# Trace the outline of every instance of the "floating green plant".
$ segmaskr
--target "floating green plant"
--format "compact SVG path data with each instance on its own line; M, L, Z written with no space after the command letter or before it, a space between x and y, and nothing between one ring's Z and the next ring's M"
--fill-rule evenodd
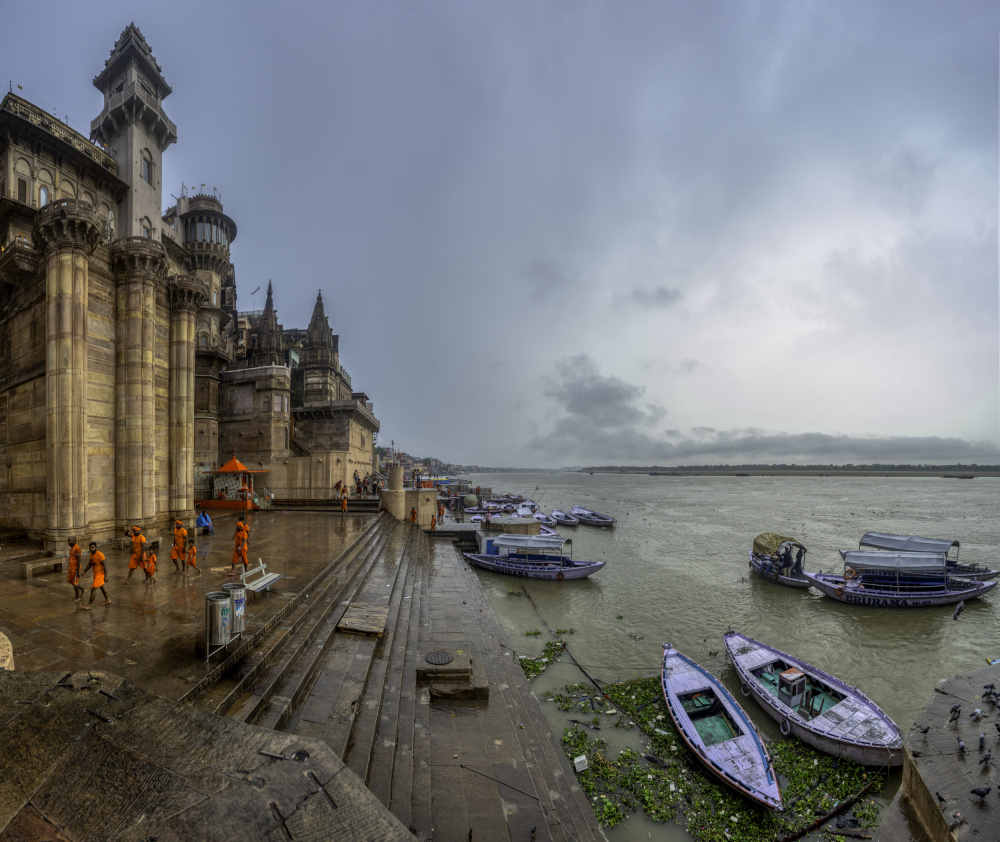
M541 631L539 629L535 629L530 631L526 631L525 634L527 636L539 636L541 635Z
M565 644L560 641L551 641L546 644L541 655L537 657L523 656L519 656L519 662L524 673L529 680L534 678L545 670L565 648Z
M628 748L612 758L607 756L607 742L589 737L585 728L566 728L562 741L567 757L587 756L589 767L577 776L601 824L611 827L640 809L652 820L663 822L682 814L688 833L699 842L721 842L727 840L770 842L803 830L873 783L879 788L885 777L849 761L821 754L795 739L784 739L768 745L781 786L785 810L777 814L758 806L718 784L690 765L688 753L665 709L659 678L641 678L603 687L603 694L585 685L567 686L565 694L543 693L563 710L581 709L585 705L617 718L616 727L638 726L649 740L649 753L642 755ZM878 803L868 797L857 804L853 813L862 827L875 827L878 819Z

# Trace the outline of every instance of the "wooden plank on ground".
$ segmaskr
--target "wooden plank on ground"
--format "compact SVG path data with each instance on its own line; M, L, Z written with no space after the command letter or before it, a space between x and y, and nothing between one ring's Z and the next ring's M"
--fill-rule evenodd
M387 604L381 605L353 602L344 614L337 627L338 631L360 634L372 634L380 637L385 629L389 608Z

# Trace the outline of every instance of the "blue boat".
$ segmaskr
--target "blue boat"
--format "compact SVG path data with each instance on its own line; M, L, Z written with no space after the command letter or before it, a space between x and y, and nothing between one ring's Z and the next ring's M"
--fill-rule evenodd
M571 540L558 535L523 535L502 534L494 538L485 538L487 553L463 553L464 557L476 566L495 572L527 578L557 580L565 580L585 578L603 568L605 561L575 561L566 550Z

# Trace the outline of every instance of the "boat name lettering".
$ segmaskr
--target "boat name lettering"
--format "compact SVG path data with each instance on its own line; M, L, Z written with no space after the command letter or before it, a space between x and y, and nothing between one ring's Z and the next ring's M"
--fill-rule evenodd
M844 601L849 603L872 606L889 607L932 605L931 600L913 600L889 598L882 599L865 596L859 596L851 594L845 594Z

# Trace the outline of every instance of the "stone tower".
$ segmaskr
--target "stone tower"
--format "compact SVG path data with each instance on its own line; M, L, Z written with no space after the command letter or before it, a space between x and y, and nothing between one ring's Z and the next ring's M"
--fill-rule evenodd
M172 92L145 38L133 23L122 32L102 70L92 82L104 94L104 108L91 125L91 137L106 147L118 165L118 176L132 187L117 207L115 224L117 237L141 236L159 240L161 220L161 172L162 154L177 138L176 127L163 112L162 100Z
M320 291L302 347L300 366L302 381L302 400L304 405L330 402L339 399L336 373L339 366L338 342L330 327Z
M250 366L285 365L285 361L282 353L282 329L278 323L273 303L272 283L269 281L265 306L257 333L257 343L250 356Z

